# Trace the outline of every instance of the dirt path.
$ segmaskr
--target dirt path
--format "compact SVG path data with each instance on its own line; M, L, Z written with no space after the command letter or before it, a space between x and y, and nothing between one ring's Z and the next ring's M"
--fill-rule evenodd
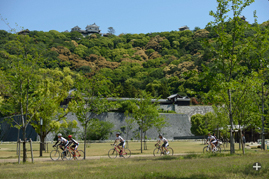
M14 159L0 159L0 163L18 163L18 158ZM34 162L46 162L50 161L55 162L53 161L49 158L34 158ZM86 160L97 159L106 158L110 158L107 156L88 156L87 155ZM142 157L155 157L152 155L132 155L131 158ZM190 155L187 153L179 153L177 154L173 154L177 156L184 155ZM30 162L31 162L31 158L27 158L27 161ZM20 161L21 163L22 161L22 156ZM62 161L60 158L58 161ZM118 156L117 158L119 158Z

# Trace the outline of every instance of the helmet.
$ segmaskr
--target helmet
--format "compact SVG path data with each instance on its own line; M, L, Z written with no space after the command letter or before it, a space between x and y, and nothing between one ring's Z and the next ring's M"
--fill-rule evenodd
M62 137L62 134L60 133L57 134L58 137Z
M68 138L72 138L72 135L69 135Z
M120 135L120 132L116 132L116 135Z
M159 137L163 137L162 134L159 134Z
M213 137L215 134L216 133L213 133Z

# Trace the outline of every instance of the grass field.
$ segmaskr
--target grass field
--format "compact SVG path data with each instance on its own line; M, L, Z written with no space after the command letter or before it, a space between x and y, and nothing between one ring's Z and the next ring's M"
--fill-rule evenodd
M170 141L169 144L171 145L169 146L173 148L175 154L180 153L200 153L204 152L202 150L205 145L203 145L201 141L197 142L193 141L173 141L175 142ZM86 153L87 156L103 156L107 155L108 150L112 148L113 147L109 145L113 142L109 143L93 143L87 144L87 148ZM16 143L8 143L10 144L2 143L4 144L0 144L0 159L17 158L16 151ZM129 148L131 151L133 156L134 155L141 155L140 148L140 142L129 142ZM143 154L152 154L153 151L155 147L154 144L157 142L147 142L147 150L143 150ZM39 157L39 143L35 143L34 142L33 147L34 158ZM47 152L43 151L43 156L44 158L48 158L51 150L53 150L52 144L49 144L49 152ZM30 156L30 145L31 144L27 143L27 156L31 157ZM80 142L79 149L83 150L84 148L84 144ZM237 150L238 150L238 145L239 144L235 145L236 149ZM252 150L247 150L245 151L249 152ZM238 152L236 153L241 153L241 151L236 151ZM22 144L21 146L21 151L22 149ZM22 155L22 150L21 153Z
M209 154L195 154L183 156L146 157L136 157L128 159L119 158L117 159L104 159L76 161L37 162L33 164L29 163L19 165L19 164L4 163L0 164L0 178L81 178L150 178L183 179L204 178L202 179L211 178L236 178L240 179L242 178L251 179L255 178L262 179L269 178L269 155L265 153L255 154L251 154L239 155L238 154L231 156L227 154L207 155ZM256 172L251 166L256 162L262 163L262 169Z

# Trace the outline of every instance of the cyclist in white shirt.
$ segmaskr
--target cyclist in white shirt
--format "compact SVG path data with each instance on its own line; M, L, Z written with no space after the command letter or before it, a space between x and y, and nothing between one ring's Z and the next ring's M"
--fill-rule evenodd
M119 132L116 133L116 138L114 144L114 146L116 142L119 141L120 142L117 146L117 147L120 151L120 155L122 158L122 154L126 151L124 151L125 144L125 140L121 137ZM122 149L119 147L122 146Z
M79 143L71 137L73 136L71 135L68 136L69 142L68 146L72 146L69 148L74 151L74 155L72 156L76 157L76 152L78 152L80 158L80 156L81 156L77 150Z
M56 136L58 136L58 139L56 143L54 143L56 144L52 146L55 147L57 143L58 144L60 141L59 147L63 150L65 150L68 145L68 143L69 143L67 139L63 138L61 133L60 133ZM63 147L65 148L62 148Z
M206 141L205 143L206 145L208 141L209 143L211 138L211 133L208 133L208 136Z
M215 136L214 137L214 132L213 135L210 136L210 143L212 147L212 151L215 151L216 149L215 142L216 144L217 140Z
M163 143L161 148L162 152L163 155L163 150L165 147L165 149L168 155L169 153L169 152L167 148L167 146L169 146L168 140L165 138L160 134L159 133L159 138L160 140L156 143L157 144L155 145L160 144L161 140Z

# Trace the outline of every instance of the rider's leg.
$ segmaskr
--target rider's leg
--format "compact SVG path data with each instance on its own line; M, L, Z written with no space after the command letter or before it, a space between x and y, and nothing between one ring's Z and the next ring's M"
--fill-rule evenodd
M211 144L212 150L213 152L214 146L212 142L209 144Z
M125 153L125 143L123 143L122 148L122 153Z

